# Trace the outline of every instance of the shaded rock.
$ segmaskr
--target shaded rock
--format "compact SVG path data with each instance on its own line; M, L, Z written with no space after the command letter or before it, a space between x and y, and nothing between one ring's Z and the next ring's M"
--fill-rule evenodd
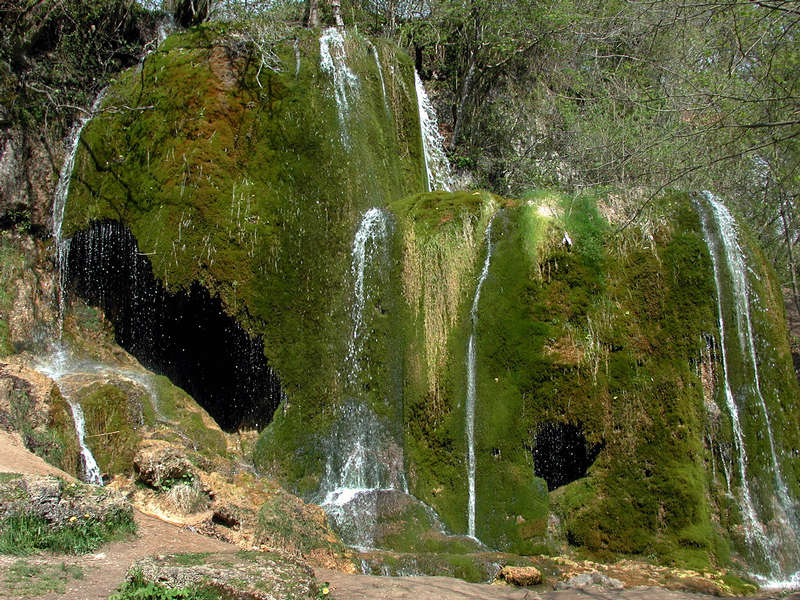
M134 458L134 468L140 481L154 488L166 487L176 482L182 481L186 483L196 479L195 469L191 463L180 448L165 442L153 440L139 448Z
M592 587L600 588L608 590L622 590L626 586L620 581L598 572L584 573L576 575L565 581L558 582L553 588L557 590L573 590L578 589L582 590Z
M158 584L171 588L182 588L191 587L210 588L241 600L317 599L318 586L311 568L301 561L270 552L238 552L234 554L228 553L206 554L186 554L151 557L138 561L129 570L128 579L141 578L144 582Z
M0 520L15 514L26 514L38 516L58 527L78 519L88 519L103 521L117 518L122 514L127 514L132 520L133 514L132 506L122 494L113 490L76 482L66 482L53 476L23 475L0 484Z
M506 566L501 569L497 577L511 584L519 586L528 586L537 585L542 583L542 574L536 567L529 567Z

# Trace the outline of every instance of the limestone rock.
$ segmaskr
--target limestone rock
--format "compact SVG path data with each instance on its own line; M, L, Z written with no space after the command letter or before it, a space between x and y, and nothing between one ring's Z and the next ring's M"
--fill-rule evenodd
M191 586L209 587L241 600L275 600L287 598L311 600L317 598L318 586L311 568L301 561L270 552L237 552L236 554L228 553L150 557L136 562L129 571L129 580L136 573L146 582L159 584L169 588L183 588Z
M519 586L528 586L537 585L542 583L542 574L537 568L530 566L526 567L514 566L504 566L498 574L498 578L503 580L511 584Z
M622 590L626 586L620 581L598 572L593 572L589 573L583 573L576 575L565 581L559 582L554 586L556 590L582 590L593 587L608 590Z
M134 468L138 477L142 482L155 488L162 487L177 481L190 481L196 479L196 474L194 466L186 457L183 450L166 442L152 440L138 449L134 459Z
M89 519L103 521L126 512L132 518L132 507L125 497L118 492L95 486L74 482L67 483L60 479L52 476L25 475L0 483L0 519L16 514L24 513L40 517L58 527L78 519Z

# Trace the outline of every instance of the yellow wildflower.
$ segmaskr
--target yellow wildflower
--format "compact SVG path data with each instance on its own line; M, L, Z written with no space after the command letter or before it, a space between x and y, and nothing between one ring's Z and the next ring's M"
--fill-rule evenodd
M69 520L70 522L74 522L77 518L76 516L71 516Z

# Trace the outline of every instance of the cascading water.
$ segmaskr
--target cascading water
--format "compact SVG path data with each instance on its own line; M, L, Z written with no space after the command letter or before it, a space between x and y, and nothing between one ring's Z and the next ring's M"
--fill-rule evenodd
M449 162L444 151L444 141L439 129L435 111L430 102L418 73L415 70L415 83L423 150L426 172L426 181L427 191L438 190L451 191L453 183Z
M84 481L91 484L103 485L103 479L98 465L91 451L85 443L85 418L80 404L72 400L59 383L62 377L71 371L70 358L63 349L59 348L51 355L51 360L38 366L38 370L55 381L64 398L70 407L80 451L83 469Z
M67 400L72 412L76 433L78 439L84 470L84 480L90 484L103 485L103 479L99 468L90 450L86 445L85 440L85 418L80 404L71 400Z
M468 342L467 359L467 374L466 421L467 454L468 464L468 535L476 539L475 513L476 509L476 468L474 434L476 393L476 382L475 375L476 353L475 341L478 318L478 306L483 285L488 275L493 248L491 236L494 217L492 217L487 226L485 233L487 249L486 256L478 282L470 313L472 328Z
M387 99L384 79L382 67L378 51L375 45L369 42L370 47L375 61L378 73L381 86L382 96L384 107L388 117L391 113Z
M351 385L355 385L361 369L360 364L365 332L364 312L366 300L365 283L365 268L370 263L388 260L388 223L386 213L378 208L371 208L365 213L354 239L351 251L351 272L354 282L353 306L351 311L352 333L348 348L347 363L349 370L348 380Z
M58 306L57 339L60 346L62 334L65 304L64 279L67 269L67 263L69 251L69 240L62 240L61 234L65 207L70 185L72 173L82 131L85 126L98 111L105 95L105 88L99 94L92 105L90 111L86 113L73 125L68 138L68 149L62 166L54 193L52 230L56 252Z
M348 121L351 101L358 97L359 91L359 79L348 66L343 34L335 26L324 30L320 40L320 68L332 77L342 142L345 146L349 146Z
M41 370L57 382L65 372L69 357L68 352L62 341L66 295L65 290L70 240L62 240L61 233L65 207L70 185L72 173L82 130L99 109L104 97L105 90L101 90L88 113L84 114L73 126L68 137L67 153L59 175L54 195L53 208L53 235L56 252L57 292L57 322L56 340L47 366ZM71 409L80 448L84 471L85 481L102 486L103 482L99 468L90 450L85 443L85 422L82 410L79 404L70 399L62 392Z
M703 200L696 203L713 266L716 289L725 403L729 412L741 486L742 513L746 522L745 539L754 552L762 556L769 568L769 577L779 577L784 573L778 558L778 542L768 535L754 503L748 475L748 455L740 415L750 398L757 400L763 420L763 430L769 443L771 470L774 476L778 505L783 515L776 515L783 527L793 531L794 504L789 494L778 458L768 410L761 388L751 313L751 294L747 278L748 271L745 256L739 244L735 221L723 203L709 192L703 192ZM731 364L731 341L726 334L726 322L735 324L743 364L735 366ZM737 388L733 385L732 376L735 368L749 379ZM728 308L723 301L725 281L730 281L732 302ZM730 474L726 472L726 477L730 490ZM797 547L790 550L792 554L797 555Z
M350 397L340 406L330 440L331 447L320 491L323 496L322 505L350 544L367 548L372 542L371 530L376 520L379 491L407 489L404 473L402 448L383 421L367 403L361 392L363 380L368 370L364 363L367 357L364 345L369 338L369 320L367 308L373 299L369 283L380 279L382 269L389 265L389 241L390 225L387 212L376 208L366 211L355 234L351 252L351 271L354 286L351 313L351 331L345 363L347 391Z

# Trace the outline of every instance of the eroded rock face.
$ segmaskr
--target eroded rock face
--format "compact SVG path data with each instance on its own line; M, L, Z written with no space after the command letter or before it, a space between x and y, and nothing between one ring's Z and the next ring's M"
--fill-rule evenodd
M196 564L192 564L192 555L150 557L137 562L129 570L129 580L135 574L140 575L145 582L159 584L168 588L209 587L241 600L313 599L317 598L318 586L311 568L301 561L270 552L239 552L235 554L224 553L196 555Z
M68 483L54 476L25 475L0 484L0 520L14 514L28 514L37 516L58 527L80 520L91 520L104 521L118 518L122 513L133 519L133 510L131 505L121 493L112 490L75 482Z
M508 583L519 586L528 586L537 585L542 583L542 574L536 567L526 567L504 566L501 570L497 577Z
M177 446L156 440L152 440L138 449L134 459L134 468L140 481L152 487L157 488L166 486L173 482L181 481L188 482L196 479L197 475L194 467Z

